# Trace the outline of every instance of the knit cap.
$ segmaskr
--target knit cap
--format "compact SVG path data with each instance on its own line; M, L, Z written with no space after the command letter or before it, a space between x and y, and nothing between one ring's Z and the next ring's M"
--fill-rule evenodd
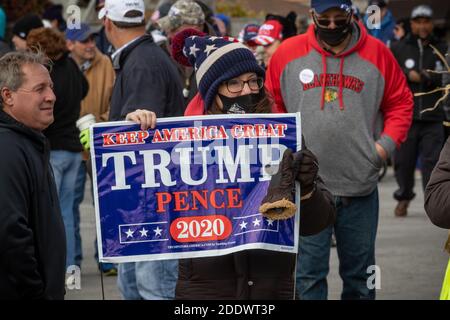
M199 91L205 104L205 108L208 109L212 103L217 93L219 86L224 82L246 73L253 72L259 76L265 78L265 71L259 66L251 50L250 50L236 39L229 37L201 36L189 36L184 42L183 53L187 58L190 65L194 67L196 74L196 79Z

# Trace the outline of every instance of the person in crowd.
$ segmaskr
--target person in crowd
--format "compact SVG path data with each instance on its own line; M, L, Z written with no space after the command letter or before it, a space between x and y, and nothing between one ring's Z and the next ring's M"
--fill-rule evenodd
M0 198L0 218L2 222L0 226L0 299L64 299L65 289L65 277L66 251L64 227L57 199L57 192L50 165L48 141L42 133L53 121L53 110L56 98L53 89L53 82L47 69L47 63L43 56L23 51L7 53L0 61L0 145L4 153L0 159L0 189L2 190Z
M114 50L113 46L111 44L108 40L106 36L104 26L102 26L99 31L95 34L95 42L97 47L103 55L111 56ZM106 0L96 0L96 5L95 9L97 13L104 7L105 1Z
M251 23L244 25L243 29L240 32L238 36L238 40L245 45L253 52L255 52L258 45L255 41L256 38L258 34L260 27L260 25L254 23Z
M50 162L52 166L59 198L60 205L66 231L67 253L67 267L77 265L75 258L76 253L74 199L75 201L75 184L78 171L82 161L82 147L78 139L79 133L75 123L79 117L81 102L87 94L89 87L83 74L73 59L69 57L64 34L53 28L39 28L31 31L27 37L27 47L32 51L42 50L52 63L50 75L53 82L56 99L53 112L54 116L54 122L42 132L50 141Z
M177 0L171 7L167 15L159 19L157 23L161 29L167 36L170 42L174 35L183 30L188 28L203 31L205 22L205 15L200 5L192 0Z
M210 35L218 36L222 35L220 33L219 27L216 23L216 19L214 13L214 11L203 1L198 0L194 0L194 2L198 4L200 6L205 17L205 21L203 25L203 29L202 32L203 32ZM190 1L192 0L187 0Z
M259 31L260 25L254 23L250 23L245 25L238 35L238 40L249 48L254 54L257 61L260 66L264 67L264 61L265 55L264 48L257 44L255 40L257 36Z
M262 26L259 29L257 37L255 39L256 44L263 46L264 50L264 66L267 66L273 54L284 40L296 35L297 31L295 22L296 18L296 14L292 12L286 17L270 14L266 16L266 20Z
M63 32L67 29L67 24L63 16L63 5L59 4L55 4L48 7L43 14L42 18L50 23L51 27Z
M406 141L395 154L394 161L395 176L399 188L394 193L394 197L398 202L394 212L395 216L402 217L407 216L407 209L411 200L415 197L414 188L416 164L420 156L422 183L423 189L427 185L432 171L438 160L441 149L444 143L444 132L442 124L444 120L444 113L441 107L428 111L424 110L432 108L442 96L441 91L431 94L414 98L414 111L413 122ZM433 24L432 9L428 6L423 5L413 8L411 15L411 32L402 40L393 44L392 51L407 78L409 86L413 93L429 92L441 86L442 74L428 72L427 70L443 71L443 62L435 55L431 46L435 46L440 52L447 53L447 45L433 36Z
M81 103L80 117L90 114L94 115L97 122L108 121L109 106L115 77L115 73L110 58L102 53L96 48L95 41L95 35L89 26L85 23L81 23L80 28L67 29L65 33L67 46L71 57L77 64L87 80L90 88L88 93ZM81 265L82 259L82 247L80 231L80 214L79 207L84 197L86 178L87 173L86 162L90 158L86 149L83 153L83 160L78 171L75 186L74 213L75 243L75 261L76 265ZM103 263L98 266L105 275L113 275L117 274L117 269L113 264ZM89 133L87 128L82 134L85 138Z
M217 26L217 33L222 37L231 35L231 21L230 17L224 14L215 14L213 18L216 26Z
M380 18L379 25L376 27L374 26L375 22L372 17L370 11L364 18L364 22L367 28L368 33L376 38L380 40L384 43L389 46L391 41L394 39L394 29L396 25L396 22L394 17L388 6L389 2L388 0L370 0L369 6L377 6L380 10ZM369 21L373 21L370 25Z
M379 216L378 181L379 171L383 163L406 138L412 120L413 98L401 69L392 54L386 46L368 34L364 26L353 20L350 0L312 0L310 13L313 21L306 34L293 37L283 42L272 57L268 67L266 85L275 100L274 112L301 112L303 133L310 149L317 157L321 166L321 176L335 198L337 213L336 222L317 235L309 237L300 237L297 270L297 286L300 299L328 299L327 278L329 270L330 246L332 232L334 228L340 265L339 272L343 282L342 299L375 299L375 289L367 286L369 266L375 265L375 243ZM381 134L376 133L381 123Z
M448 139L445 144L440 155L439 161L433 170L428 184L425 190L425 210L432 223L441 228L450 229L450 200L449 196L450 192L450 139ZM443 284L440 299L443 300L450 300L450 259L449 262ZM450 232L444 249L450 254Z
M394 28L394 37L392 41L392 43L399 41L403 39L411 32L410 23L410 19L409 17L407 18L403 18L398 20L395 27Z
M12 32L13 36L12 41L16 50L27 50L27 45L26 41L27 37L31 30L43 27L44 26L41 19L36 14L30 14L23 17L16 22L13 27Z
M186 111L185 115L223 114L246 113L271 113L272 101L264 87L265 72L258 64L251 50L239 42L234 42L227 38L204 36L195 36L185 39L183 51L188 60L198 71L196 75L199 92ZM296 259L296 254L274 252L263 250L246 250L241 252L216 257L183 259L179 263L179 272L176 290L176 299L294 299L294 275ZM296 172L293 167L285 164L294 162L294 154L289 159L285 153L279 170L299 181L301 186L301 199L300 234L305 236L316 234L333 223L335 216L335 210L331 195L327 190L318 174L318 166L315 156L303 145L304 149L296 154L301 154L300 169ZM140 116L141 110L129 115L129 119L144 118ZM205 49L214 46L210 55ZM197 53L189 49L194 47L199 48Z
M158 24L168 37L169 41L169 47L173 47L173 39L176 34L188 29L192 29L203 33L205 21L205 15L200 6L197 2L189 0L179 0L173 4L167 16L163 17L158 20ZM196 94L198 91L195 81L195 77L193 68L189 66L184 66L179 64L174 61L179 71L183 84L184 107L188 104ZM180 45L178 43L174 45Z
M11 49L9 45L5 40L6 27L7 23L7 18L5 13L1 6L0 7L0 57L1 57L5 54L11 51Z
M105 29L106 36L115 49L112 59L114 68L116 72L116 78L111 99L109 118L110 121L124 120L128 114L136 110L147 109L151 115L161 117L181 116L184 110L183 103L182 88L176 68L164 51L155 44L151 35L146 34L145 7L143 0L106 0L104 7L99 13L99 17L103 22ZM173 299L175 294L175 288L178 271L178 260L168 260L166 261L155 261L120 264L118 270L118 286L125 299Z

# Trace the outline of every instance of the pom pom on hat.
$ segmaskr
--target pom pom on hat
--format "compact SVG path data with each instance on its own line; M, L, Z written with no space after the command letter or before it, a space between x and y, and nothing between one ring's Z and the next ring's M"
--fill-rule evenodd
M186 39L192 36L205 36L206 34L193 28L189 28L177 33L172 39L171 50L172 57L180 64L184 66L188 66L188 67L192 66L188 60L187 55L185 55L183 51Z

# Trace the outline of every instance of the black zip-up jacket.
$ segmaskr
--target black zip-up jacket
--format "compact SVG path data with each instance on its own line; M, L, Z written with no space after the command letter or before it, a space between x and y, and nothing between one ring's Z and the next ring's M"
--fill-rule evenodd
M428 45L422 45L422 42L415 35L408 34L405 38L393 44L391 49L399 64L406 75L408 80L408 85L413 93L429 92L441 86L442 82L442 75L431 73L427 75L421 72L428 69L434 70L443 68L443 63L439 60L438 56L434 54L433 49ZM439 92L432 94L419 97L414 97L414 121L425 121L442 122L444 119L444 113L441 105L434 111L421 114L421 111L433 107L438 99L442 97L442 93ZM432 36L429 41L431 45L435 46L444 56L447 51L447 47L445 43L441 42ZM414 70L421 74L422 81L419 83L414 83L409 80L408 75L411 70Z
M0 291L0 299L63 299L65 292L64 285L65 281L66 243L64 226L60 211L56 189L49 161L49 148L47 140L44 135L21 124L4 112L0 110L0 148L2 152L0 159Z
M113 64L116 71L116 79L113 90L109 118L110 121L124 120L127 114L138 109L146 109L155 112L158 118L167 117L182 116L184 112L184 103L182 93L182 87L180 78L176 68L169 58L159 46L155 44L151 35L144 35L133 42L114 57Z
M86 96L89 89L89 85L86 79L74 60L66 53L63 57L55 61L52 66L50 73L51 78L54 84L54 92L56 97L56 101L54 107L54 121L43 133L49 139L51 150L63 150L71 152L80 152L83 150L79 138L80 132L76 126L76 122L79 118L80 114L81 102Z

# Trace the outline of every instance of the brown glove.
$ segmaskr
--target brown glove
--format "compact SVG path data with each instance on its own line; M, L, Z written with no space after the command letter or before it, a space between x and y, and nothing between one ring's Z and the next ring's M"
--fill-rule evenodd
M317 157L308 149L302 149L302 150L294 154L294 160L295 166L298 166L298 171L296 171L296 180L300 182L301 190L301 197L305 196L313 191L315 187L319 169Z
M284 152L283 157L278 169L278 172L272 176L267 193L263 200L259 209L260 212L263 216L273 220L281 220L288 219L295 215L297 208L294 202L295 186L295 176L294 159L292 150L288 149Z

